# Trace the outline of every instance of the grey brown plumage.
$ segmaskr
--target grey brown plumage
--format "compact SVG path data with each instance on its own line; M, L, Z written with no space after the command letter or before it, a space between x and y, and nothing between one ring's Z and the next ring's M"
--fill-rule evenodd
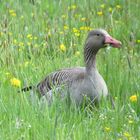
M106 44L110 44L114 47L118 47L117 48L121 46L121 42L111 37L105 30L100 29L96 30L90 31L88 35L85 43L84 52L84 57L85 67L70 68L59 70L50 74L37 85L37 91L42 95L40 96L45 96L50 93L50 96L54 96L53 95L52 91L54 87L56 88L60 88L60 92L62 84L65 88L65 92L69 92L71 100L75 102L77 104L81 104L82 101L85 95L86 96L92 101L96 100L99 101L101 96L107 96L108 92L106 84L104 80L100 74L99 73L96 67L96 55L98 51L100 48L104 48ZM21 90L26 92L25 88ZM68 94L62 93L66 95ZM51 99L50 97L49 100Z

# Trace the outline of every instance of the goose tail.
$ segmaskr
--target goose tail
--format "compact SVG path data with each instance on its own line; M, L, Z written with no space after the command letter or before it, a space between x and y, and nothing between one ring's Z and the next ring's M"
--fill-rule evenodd
M22 92L26 92L32 90L34 86L29 86L25 87L19 90L18 93Z

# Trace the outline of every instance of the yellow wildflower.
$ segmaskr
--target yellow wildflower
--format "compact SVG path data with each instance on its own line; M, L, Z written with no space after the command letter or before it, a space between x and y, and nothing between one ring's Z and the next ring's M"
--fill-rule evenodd
M37 36L36 37L35 35L34 40L37 40Z
M32 34L28 34L27 37L28 39L32 40L33 38Z
M72 5L71 8L72 10L73 8L73 10L77 8L77 6L76 5Z
M129 98L131 102L137 102L137 95L131 95L133 96L129 96L131 97Z
M135 42L140 43L140 39Z
M102 16L104 14L102 13L104 12L101 11L97 12L98 17L99 16Z
M79 37L80 35L79 31L78 33L75 33L75 36Z
M16 46L17 43L17 40L15 39L14 38L13 42Z
M62 35L65 33L62 31L58 32Z
M20 52L23 50L20 48L17 50Z
M81 25L80 30L84 30L85 28L86 27L82 26Z
M129 120L128 122L129 124L133 124L134 123L133 120Z
M103 129L107 132L110 132L111 130L111 128L110 127L106 127Z
M107 10L111 13L112 12L112 8L111 7Z
M9 10L9 12L10 14L16 12L13 10Z
M78 29L74 28L73 27L73 32L76 33L80 32L79 31Z
M81 21L86 21L87 20L84 16L82 19L81 17Z
M23 42L19 42L19 46L22 46L20 47L24 46L24 43Z
M11 16L15 17L16 15L16 13L12 13Z
M92 30L92 28L87 26L82 26L81 25L80 30L84 30L87 31Z
M116 5L116 8L119 9L122 7L120 5Z
M11 78L10 81L12 86L19 87L21 86L21 81L19 79L15 78Z
M38 44L34 44L34 47L37 48L38 48Z
M128 132L124 132L124 136L127 137L131 137L131 136Z
M30 46L31 46L31 42L27 42L27 45Z
M64 25L64 30L68 30L70 28L66 25Z
M12 36L12 32L8 32L9 35Z
M3 32L0 32L0 37L3 36Z
M85 30L88 31L93 29L91 27L87 27L86 25Z
M27 60L24 64L25 68L26 67L30 64L29 63Z
M64 44L61 44L59 48L60 48L61 51L65 52L66 50L66 48Z
M16 16L16 14L14 10L9 10L10 15L14 17Z
M76 51L75 54L76 56L80 56L80 52L78 51Z
M64 15L60 16L64 19L66 18L66 15Z
M100 6L101 8L105 8L105 4L101 4Z

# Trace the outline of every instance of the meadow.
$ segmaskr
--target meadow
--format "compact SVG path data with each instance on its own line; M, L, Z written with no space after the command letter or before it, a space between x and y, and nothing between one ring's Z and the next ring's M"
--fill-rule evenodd
M140 0L51 0L0 0L0 140L64 140L140 140L140 16L139 12ZM35 85L49 73L62 68L78 66L84 66L83 59L83 47L86 36L89 31L97 28L101 28L105 29L114 37L122 42L122 48L116 49L109 47L100 51L97 57L97 67L104 78L107 84L109 91L114 99L115 105L115 109L111 108L111 103L104 99L99 106L93 110L83 108L79 109L75 108L57 100L53 103L51 107L42 107L37 104L32 104L29 97L30 96L29 92L25 93L18 93L17 91L22 87L30 85Z

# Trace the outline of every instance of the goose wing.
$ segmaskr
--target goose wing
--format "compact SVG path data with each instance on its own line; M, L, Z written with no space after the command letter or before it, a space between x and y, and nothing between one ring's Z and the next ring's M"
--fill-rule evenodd
M71 68L59 70L50 74L46 76L46 78L41 81L37 86L37 90L42 94L40 95L45 95L45 93L49 91L54 87L60 86L65 84L67 85L71 83L72 81L77 80L83 79L85 75L85 68L83 67L79 67L77 68Z

